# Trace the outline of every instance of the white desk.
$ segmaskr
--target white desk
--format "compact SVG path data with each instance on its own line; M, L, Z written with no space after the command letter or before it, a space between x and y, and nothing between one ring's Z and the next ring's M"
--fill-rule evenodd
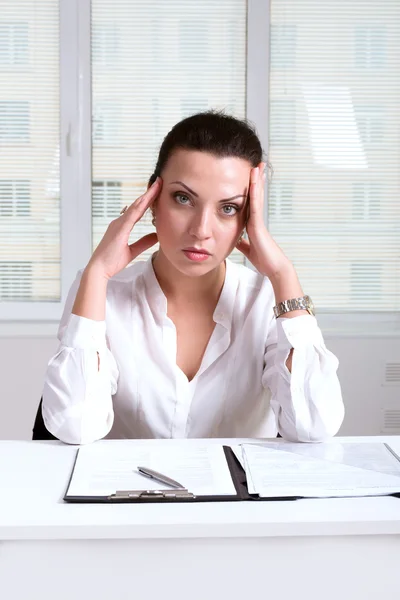
M198 504L108 505L88 505L66 504L62 500L77 448L56 442L2 441L0 445L0 596L6 600L110 600L123 597L132 598L184 600L237 600L261 598L308 600L357 600L400 600L400 498L390 497L303 500L284 502L251 502ZM400 451L400 437L338 438L331 441L388 441ZM209 440L219 443L230 440Z

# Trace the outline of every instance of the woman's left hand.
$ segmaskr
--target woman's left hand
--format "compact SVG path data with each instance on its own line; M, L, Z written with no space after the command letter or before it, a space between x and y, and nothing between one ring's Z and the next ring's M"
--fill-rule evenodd
M292 264L271 236L264 223L263 206L264 208L264 188L266 176L264 171L265 167L265 163L261 163L258 167L252 169L250 175L249 202L249 216L246 227L249 241L242 239L237 245L237 247L255 267L259 273L272 279L287 270L293 270Z

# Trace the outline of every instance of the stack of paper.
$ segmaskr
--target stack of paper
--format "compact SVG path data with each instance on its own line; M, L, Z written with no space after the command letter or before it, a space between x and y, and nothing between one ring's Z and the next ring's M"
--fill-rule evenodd
M277 497L333 497L383 495L400 492L400 459L388 445L380 443L364 444L340 444L336 443L318 444L282 443L278 445L272 443L268 444L242 444L243 463L246 473L249 493L268 498Z

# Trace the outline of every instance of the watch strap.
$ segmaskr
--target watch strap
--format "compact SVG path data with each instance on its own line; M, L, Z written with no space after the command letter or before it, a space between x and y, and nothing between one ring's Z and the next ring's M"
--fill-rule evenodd
M310 314L314 315L314 309L312 301L309 296L305 295L297 298L286 300L277 304L273 309L276 318L286 313L296 310L307 310Z

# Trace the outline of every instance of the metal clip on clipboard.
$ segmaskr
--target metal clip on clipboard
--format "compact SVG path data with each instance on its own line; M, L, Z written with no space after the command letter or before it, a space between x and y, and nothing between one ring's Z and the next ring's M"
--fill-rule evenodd
M145 476L171 486L173 489L157 490L127 490L117 491L108 497L109 500L150 499L193 499L196 497L191 493L180 483L163 474L148 468L139 466L137 469L139 473Z
M127 490L117 491L108 497L109 500L143 499L194 499L196 496L183 487L182 489L160 490Z

